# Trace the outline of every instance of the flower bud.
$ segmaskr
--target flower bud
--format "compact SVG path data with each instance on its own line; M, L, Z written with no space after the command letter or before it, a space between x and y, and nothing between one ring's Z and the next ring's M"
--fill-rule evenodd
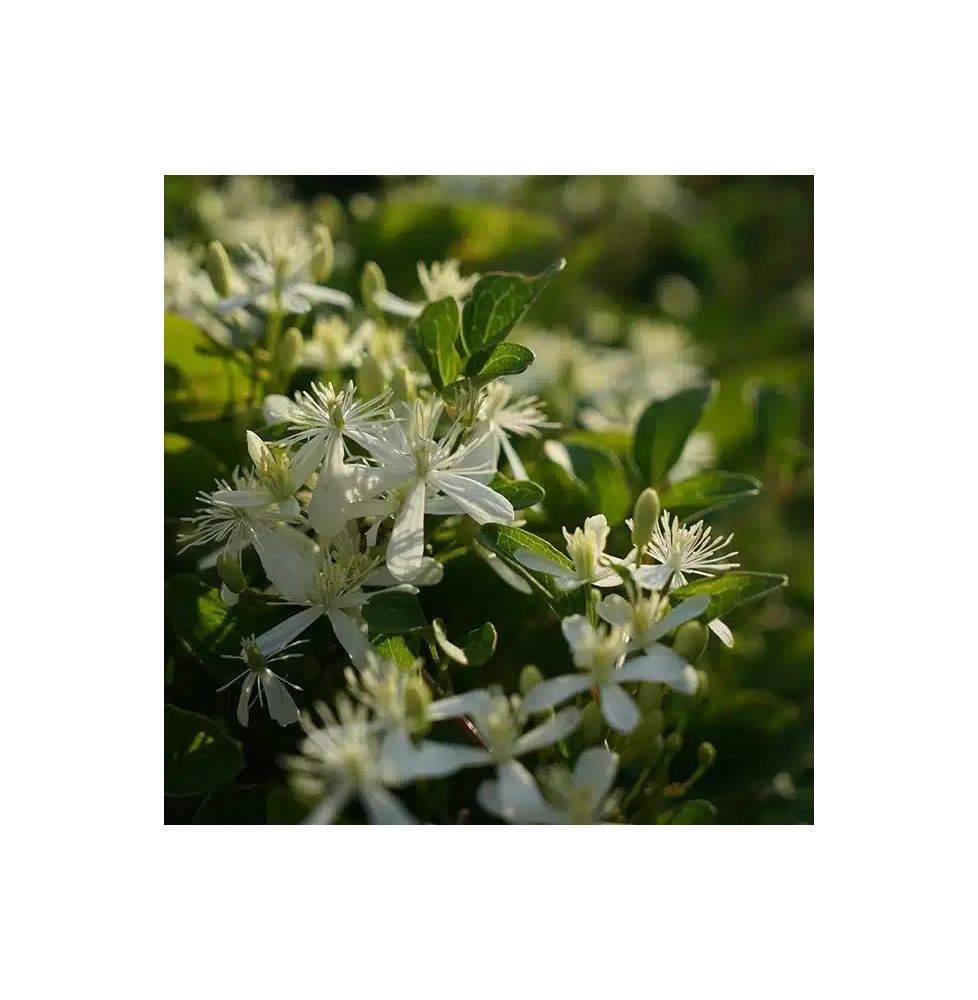
M647 714L639 725L629 736L621 754L622 761L625 765L640 760L646 765L657 759L661 753L664 742L662 733L665 723L665 715L660 711L654 711Z
M334 251L332 238L329 230L326 226L320 225L315 227L317 242L316 249L309 266L312 280L318 283L325 282L332 273L334 261Z
M671 755L675 755L681 748L683 743L683 739L681 734L677 732L672 732L665 739L665 751Z
M706 648L709 634L708 627L697 621L687 621L677 631L673 645L673 651L689 663L694 664L699 660Z
M632 539L633 543L640 552L651 538L661 510L661 505L657 492L652 487L648 487L641 493L636 501L633 512L633 518Z
M716 751L714 746L708 742L703 742L698 749L698 763L699 767L704 769L710 767L713 763L716 757Z
M417 396L414 376L406 366L399 365L395 367L391 383L394 395L397 399L410 404Z
M357 372L357 378L358 386L362 395L366 399L371 399L383 393L387 388L387 378L381 363L369 352L364 358Z
M432 699L431 690L421 677L415 677L409 681L405 691L405 708L412 732L416 734L426 731L430 726L427 714Z
M525 697L532 688L543 681L543 676L539 669L533 664L527 664L522 670L519 677L519 689L521 694Z
M363 304L369 313L376 315L382 315L382 310L374 303L374 297L378 292L386 291L386 282L380 267L373 261L368 261L364 266L360 281L360 291Z
M217 569L222 582L232 594L239 594L247 589L248 584L237 558L229 553L224 553L217 559Z
M222 244L218 241L212 241L208 247L206 257L206 268L212 284L218 295L224 298L230 294L231 288L231 268L227 254Z
M664 693L664 689L663 685L656 683L645 683L640 686L637 697L638 703L643 715L656 711L660 709Z
M304 342L301 332L295 327L290 327L276 346L276 367L282 372L291 372L295 370L302 355Z

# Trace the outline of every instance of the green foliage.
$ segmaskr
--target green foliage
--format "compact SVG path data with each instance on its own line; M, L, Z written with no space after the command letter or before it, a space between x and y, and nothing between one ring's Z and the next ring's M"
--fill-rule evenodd
M699 594L707 594L710 598L710 604L701 617L708 619L720 617L735 608L774 592L787 584L787 577L777 574L754 572L733 572L717 577L698 580L676 589L671 595L674 603Z
M194 657L220 675L229 671L221 657L239 652L241 631L240 611L224 604L217 589L210 586L196 573L184 573L171 577L164 586L164 607L166 620L176 638Z
M185 436L173 433L164 433L164 511L168 516L181 517L194 509L196 496L199 491L212 489L215 479L227 477L227 470L223 463L207 449Z
M591 509L604 513L610 525L622 523L631 513L632 496L622 464L613 452L588 445L571 443L566 446L575 475L587 494Z
M460 313L455 298L447 297L426 305L421 315L409 328L407 335L427 370L436 388L440 390L455 379L461 368L461 360L453 347L459 334Z
M659 486L680 456L688 438L699 422L713 391L713 386L705 385L685 389L667 398L651 403L640 416L636 428L633 445L634 460L645 477L646 485Z
M229 782L243 767L244 761L240 743L229 738L214 721L204 716L168 705L164 709L164 739L165 755L164 788L166 794L184 796L207 792Z
M756 496L761 492L762 483L754 477L742 474L709 470L667 487L659 493L662 507L688 521L696 521L727 506Z
M469 665L480 666L488 662L495 652L498 638L495 627L490 621L466 635L463 644L463 648Z
M506 338L535 300L567 262L561 259L550 266L546 271L535 277L507 274L487 274L479 279L464 307L463 316L462 348L467 358L477 356L492 349ZM482 370L484 364L480 363L478 370ZM473 373L467 367L467 374Z
M401 635L379 635L372 638L372 643L376 648L379 654L385 658L392 661L404 669L411 668L416 658Z
M512 505L515 511L536 505L545 499L545 491L540 485L528 480L512 480L502 474L496 473L490 484L491 488L507 499Z
M682 804L673 811L665 815L661 821L673 825L688 825L692 824L701 825L710 825L715 823L717 818L717 810L713 804L705 800L692 800Z
M429 627L417 595L399 591L389 591L373 596L363 607L363 615L372 631L392 635L402 635L422 631Z

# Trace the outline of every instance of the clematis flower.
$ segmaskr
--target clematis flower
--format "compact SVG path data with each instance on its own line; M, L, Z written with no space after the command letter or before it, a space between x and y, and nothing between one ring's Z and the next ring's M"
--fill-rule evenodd
M602 587L612 587L621 584L621 579L612 567L612 558L604 553L609 529L605 515L599 514L586 519L583 530L578 527L572 534L563 528L568 553L574 568L570 570L549 558L526 548L517 549L514 555L515 560L527 568L548 574L554 578L556 587L560 590L570 590L586 584Z
M597 614L611 625L624 628L629 636L629 650L649 649L657 644L659 639L665 636L682 624L702 614L709 605L709 596L698 595L684 601L675 608L668 610L668 597L653 591L647 597L639 593L631 604L620 595L612 594L599 601L596 607Z
M292 455L286 448L277 446L271 448L249 429L246 433L248 452L254 464L256 483L249 488L220 491L212 496L215 502L237 507L262 506L289 501L311 476L321 458L317 450L312 445L316 442L309 442Z
M424 546L423 515L434 506L441 512L465 512L480 524L488 522L512 523L515 511L508 500L476 478L486 472L486 465L480 456L475 462L472 457L482 443L482 438L476 438L464 445L456 446L461 429L456 425L440 440L435 438L435 428L444 405L440 399L416 401L406 424L391 424L385 440L376 439L369 448L382 467L376 470L376 496L395 488L401 492L403 501L396 515L387 548L387 566L395 578L409 580L420 568ZM441 495L451 502L432 504Z
M602 714L609 726L624 734L633 731L641 719L641 712L621 685L640 681L665 683L684 693L694 693L697 686L697 674L677 653L661 645L653 645L649 651L626 662L629 645L629 632L621 626L595 627L582 615L572 615L561 622L562 631L571 648L574 664L581 673L558 676L538 683L527 694L523 703L526 711L535 712L555 706L588 689L596 688Z
M498 453L500 448L505 455L516 480L530 479L519 457L509 440L510 434L539 437L541 428L554 428L561 425L546 420L536 396L527 396L511 401L512 388L500 379L487 387L479 409L477 430L484 426L488 431L495 449L494 464L498 464Z
M511 823L550 824L593 824L603 822L617 807L619 795L610 791L617 773L619 760L618 755L602 747L593 747L582 752L572 773L562 767L550 767L537 773L546 794L541 794L540 788L526 769L520 765L510 768L497 780L483 782L477 790L477 799L485 810Z
M329 547L322 549L306 536L297 531L293 547L284 547L268 552L268 562L263 564L274 591L288 604L300 605L303 609L259 637L259 648L283 646L296 638L324 614L329 620L337 639L355 664L363 665L372 647L354 616L359 616L359 609L373 595L390 590L406 590L416 594L416 588L404 583L366 593L363 589L375 583L382 559L350 549L338 551Z
M244 677L237 709L237 719L242 726L248 725L250 707L256 699L260 705L266 705L271 718L280 725L285 726L297 721L299 716L297 708L287 688L302 689L274 673L268 664L300 656L285 651L293 646L276 647L265 644L264 653L252 635L242 640L240 657L228 656L224 658L244 660L247 669L217 690L222 692ZM255 698L251 700L251 692L257 686Z
M469 294L479 278L478 273L462 278L459 272L459 263L455 260L447 260L443 263L433 262L430 270L421 262L416 263L419 280L424 291L427 302L432 302L450 296L460 300ZM416 303L401 298L384 289L374 294L374 303L383 309L395 315L413 318L421 315L426 303Z
M218 313L226 313L254 303L267 311L274 307L277 301L286 312L302 314L309 311L315 303L328 303L350 310L354 301L346 293L316 284L310 280L307 271L316 252L316 248L291 240L273 237L259 239L256 248L242 242L239 246L249 261L241 269L252 284L252 289L247 293L223 299L215 306Z
M686 584L688 580L687 574L711 578L740 566L737 562L726 561L739 553L720 551L730 545L733 535L712 537L712 529L701 520L692 526L683 526L677 516L670 516L668 511L662 511L651 538L640 555L635 548L625 558L625 562L637 565L633 576L643 586L657 590L667 587L671 591ZM733 647L733 637L729 628L718 618L709 622L709 628L729 647ZM641 564L642 556L648 556L657 561L653 564Z

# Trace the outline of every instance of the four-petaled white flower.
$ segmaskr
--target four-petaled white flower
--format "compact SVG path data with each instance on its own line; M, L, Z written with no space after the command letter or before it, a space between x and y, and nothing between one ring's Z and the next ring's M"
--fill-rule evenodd
M601 587L614 587L622 582L618 573L613 569L613 558L605 554L605 550L609 529L605 515L599 514L586 519L583 530L577 527L573 534L563 528L568 554L573 564L573 571L553 560L526 548L517 549L514 555L515 560L527 568L551 575L558 590L570 590L586 584Z
M527 693L523 705L528 712L536 712L559 704L590 688L596 688L602 714L609 726L624 734L633 731L641 719L641 712L621 685L634 682L661 682L685 693L696 692L697 674L679 655L663 645L653 644L647 652L626 662L630 641L629 631L622 626L594 627L583 615L574 615L562 620L561 628L570 647L575 665L581 673L563 675L540 682Z
M375 440L368 447L382 466L375 470L375 497L392 489L398 490L403 497L388 543L386 555L387 566L395 577L402 580L411 579L421 565L424 543L423 520L426 510L432 512L433 500L439 513L465 512L480 524L488 522L513 523L514 512L511 502L479 480L493 471L477 453L484 440L479 436L463 445L458 445L460 428L455 424L442 439L435 438L435 429L443 408L442 400L428 402L416 401L406 425L392 422L385 440Z
M310 441L292 455L287 448L277 446L271 448L249 429L246 433L249 454L254 464L255 482L248 488L223 490L213 494L213 501L236 507L260 506L288 502L310 477L320 461L320 454Z
M417 262L417 273L427 301L432 302L451 296L459 300L468 295L479 278L479 274L473 274L463 278L460 274L458 261L449 259L443 263L433 262L429 271L423 262ZM401 298L384 289L374 294L374 303L386 311L396 315L413 318L421 315L426 303L416 303Z
M216 307L218 313L226 313L254 303L266 311L276 306L276 299L284 311L301 314L308 312L314 303L328 303L347 309L353 308L353 300L344 292L316 284L310 280L307 271L317 249L293 241L272 238L259 240L257 248L241 242L241 250L249 258L242 271L252 283L252 289L246 294L232 296L219 302Z
M228 656L224 658L244 660L247 669L217 690L222 692L244 677L237 709L237 719L242 726L248 726L250 705L256 700L262 705L266 705L271 718L280 725L285 726L298 720L298 710L286 686L301 690L298 686L284 679L271 670L269 664L296 657L302 654L285 652L295 643L287 646L260 645L253 635L243 639L240 656ZM256 698L251 700L251 692L257 686Z
M684 601L672 610L668 610L668 597L652 590L648 596L638 593L631 604L618 594L612 594L599 601L596 607L597 614L611 625L624 628L629 636L629 650L650 649L658 644L658 640L667 635L680 625L701 615L709 605L709 596L697 595ZM679 680L679 690L686 690L683 678L688 679L688 674L684 672Z
M477 790L478 801L485 810L511 823L548 824L600 824L616 810L619 794L611 791L617 772L619 756L603 747L592 747L582 752L576 763L573 773L562 767L543 768L538 774L546 795L542 794L529 772L520 763L504 769L497 779L483 782Z
M511 402L512 388L499 379L487 387L478 412L479 423L476 428L484 426L489 431L495 448L494 461L498 464L498 453L501 448L509 463L514 479L526 481L529 477L518 455L509 440L509 434L539 437L541 428L556 428L559 424L547 421L537 396L526 396Z
M662 511L649 542L645 545L641 554L634 548L624 561L637 565L633 576L643 586L657 590L667 587L671 591L687 583L687 573L708 578L736 568L740 565L729 560L738 552L720 552L730 544L734 535L712 537L712 529L701 520L692 526L683 526L677 516L670 517L669 511ZM733 647L733 637L729 628L718 618L709 622L709 628L729 647ZM641 565L642 555L650 556L657 563Z

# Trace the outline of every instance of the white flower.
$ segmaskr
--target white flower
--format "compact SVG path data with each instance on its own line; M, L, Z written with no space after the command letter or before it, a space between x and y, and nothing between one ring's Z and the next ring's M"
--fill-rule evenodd
M663 511L651 538L640 553L633 549L624 561L636 564L634 578L643 586L658 590L667 586L670 591L687 584L687 573L708 578L736 568L740 565L729 560L738 552L720 552L730 544L734 535L712 538L712 529L701 520L692 526L683 526L677 516L670 517L669 511ZM710 629L730 648L733 644L733 637L729 628L718 618L709 623ZM657 564L641 565L642 555L650 556Z
M301 367L335 370L359 366L375 331L375 325L369 321L362 322L352 334L346 321L337 314L324 319L318 319L314 325L311 339L304 342L303 352L299 363Z
M485 810L511 823L557 824L593 824L603 822L617 807L618 793L610 793L618 768L618 755L602 747L593 747L582 752L572 774L564 767L549 767L538 772L546 797L541 792L526 769L517 763L503 769L497 780L483 782L477 791L477 799Z
M498 464L498 451L500 446L507 459L515 479L524 480L529 478L523 465L508 438L510 434L539 437L541 428L555 428L560 424L547 421L536 396L526 396L511 402L512 388L500 379L488 386L479 409L480 426L488 429L496 449L495 460Z
M257 684L257 693L255 697L261 706L267 704L268 711L273 720L280 725L285 726L298 720L298 710L285 685L301 691L298 686L281 678L270 669L269 663L293 658L301 654L289 654L284 651L292 646L281 647L277 649L266 647L266 653L262 654L253 635L242 640L240 659L246 663L247 669L217 690L222 692L244 677L237 709L237 719L242 726L248 726L249 709L254 700L249 701L253 689ZM229 659L239 659L235 656L228 656Z
M279 522L297 520L299 516L299 504L294 498L262 505L246 504L239 506L220 498L233 494L251 494L264 487L253 473L241 473L236 469L232 475L232 484L222 480L216 482L218 489L211 493L200 493L196 499L201 505L196 516L186 519L194 527L181 538L182 547L219 543L220 547L198 561L198 568L205 569L215 565L219 556L226 553L238 556L254 539L256 534L271 529Z
M456 448L460 429L456 424L441 440L435 439L435 428L443 407L441 399L426 401L416 400L406 427L393 423L385 440L374 440L368 447L383 467L376 470L376 496L391 489L403 491L403 502L397 514L387 547L387 566L397 579L410 579L421 566L424 542L423 520L426 509L430 510L434 500L442 500L437 506L440 513L462 511L481 524L488 522L513 523L514 511L510 501L478 480L491 470L477 453L483 442L481 437ZM445 503L438 495L443 494L451 503Z
M450 296L460 300L469 294L479 278L477 273L464 278L460 276L458 260L447 260L443 263L433 262L430 270L421 262L416 263L419 280L424 291L427 302L432 302ZM410 302L385 290L378 291L374 296L374 302L383 309L396 315L415 318L423 312L425 303Z
M329 619L337 639L357 666L363 665L373 648L350 612L359 616L359 609L372 595L362 588L375 584L381 558L368 556L353 549L321 549L311 540L297 531L293 548L284 547L267 553L268 562L262 562L275 592L287 603L303 606L303 610L292 616L259 637L257 643L262 653L267 648L280 648L294 639L323 615ZM395 589L416 592L415 588L406 583L373 592Z
M621 579L612 567L612 558L604 552L609 530L606 518L602 513L585 519L584 529L576 528L573 535L563 528L568 553L574 568L570 570L550 558L538 554L527 548L517 549L514 555L515 560L527 568L548 574L554 578L556 587L560 590L570 590L587 583L599 587L612 587L621 584Z
M621 626L594 628L583 615L573 615L563 620L561 626L563 633L571 648L575 665L582 673L564 675L542 681L528 692L522 704L527 711L536 712L559 704L590 688L596 688L602 713L608 725L620 732L629 733L639 724L641 713L631 698L620 685L633 682L662 682L688 694L695 691L697 683L695 671L676 653L662 645L653 645L649 652L624 662L630 647L628 630Z
M231 296L216 305L217 312L226 313L253 303L266 310L274 307L276 298L283 309L292 313L304 313L309 311L314 303L330 303L350 310L354 302L346 293L319 285L308 279L307 268L317 250L304 242L277 238L278 233L269 238L261 238L256 248L241 242L241 250L249 259L242 269L254 286L247 294Z
M482 750L473 748L471 762L504 765L525 754L553 744L569 735L577 727L581 714L574 708L566 709L525 733L521 732L527 721L526 710L518 695L506 696L497 690L493 690L472 692L457 697L457 702L447 699L455 708L464 706L465 713L471 718L486 748Z
M413 824L417 821L388 789L409 783L417 776L404 768L400 759L401 740L397 732L381 737L369 724L367 711L363 706L355 708L343 699L338 699L338 719L324 705L318 702L315 708L325 724L317 727L305 714L300 715L300 722L306 735L300 744L301 756L287 758L285 762L292 772L292 785L300 792L322 794L322 800L303 822L314 824L331 824L354 795L359 798L371 822L382 824Z
M248 450L254 464L257 482L244 489L236 489L216 492L213 496L215 502L237 507L262 506L288 501L307 481L318 464L321 457L313 442L309 442L292 455L286 448L277 446L271 448L250 429L246 433Z
M679 626L703 613L709 605L709 596L698 595L684 601L667 613L668 597L654 591L647 596L638 593L631 604L616 593L604 598L596 605L597 614L611 625L624 628L628 634L630 650L651 648L663 637ZM686 689L681 682L680 689Z

